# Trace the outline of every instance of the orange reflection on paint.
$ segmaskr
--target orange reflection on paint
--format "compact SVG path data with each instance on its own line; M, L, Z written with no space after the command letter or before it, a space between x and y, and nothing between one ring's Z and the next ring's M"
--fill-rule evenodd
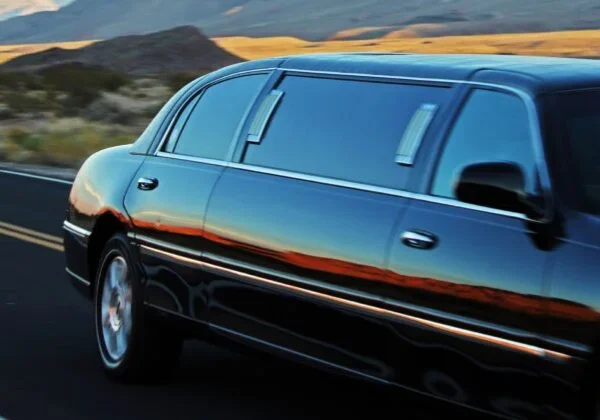
M334 258L323 257L292 251L277 249L275 245L268 247L257 245L249 242L232 239L197 227L164 225L138 219L133 222L139 228L195 237L206 240L212 244L224 246L243 253L262 257L268 260L279 262L291 267L293 271L304 270L315 272L315 276L319 277L318 273L362 280L396 287L399 294L411 295L418 291L429 296L433 300L443 296L460 302L456 305L466 305L476 303L507 313L525 313L529 315L542 316L550 312L555 318L587 322L595 322L600 320L600 314L588 307L570 302L553 300L545 297L519 294L510 291L481 286L457 283L437 279L403 275L389 270Z

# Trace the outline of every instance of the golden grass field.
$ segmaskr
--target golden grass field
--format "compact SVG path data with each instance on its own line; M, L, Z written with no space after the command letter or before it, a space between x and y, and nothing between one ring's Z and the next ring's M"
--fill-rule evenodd
M55 47L59 47L65 49L78 49L89 45L95 41L77 41L75 42L51 43L30 44L14 45L0 45L0 64L20 56L43 51Z
M380 52L445 53L507 54L588 57L600 57L600 30L588 30L541 33L457 36L425 38L403 37L394 38L394 32L382 38L361 40L333 40L321 42L309 42L289 37L257 38L233 37L212 39L220 46L245 59L255 59L273 56L323 52L365 51Z
M411 37L410 33L401 32L391 33L382 38L359 40L331 40L320 42L310 42L291 37L247 38L249 37L229 37L213 39L218 45L243 58L249 60L274 56L326 52L363 51L382 52L502 54L563 56L580 57L600 57L600 30L586 30L540 33L458 36L422 38ZM89 45L96 41L81 41L77 42L38 44L10 45L0 46L0 64L21 55L34 53L54 47L76 49ZM367 32L369 28L358 28L343 35Z

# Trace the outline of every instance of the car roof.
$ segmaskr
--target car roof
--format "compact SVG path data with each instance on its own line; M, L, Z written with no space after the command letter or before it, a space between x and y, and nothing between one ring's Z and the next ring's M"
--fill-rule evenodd
M316 54L282 57L247 62L235 66L238 72L265 67L322 72L347 73L399 77L482 82L516 87L534 94L540 94L545 92L595 87L600 87L600 60L588 59L509 55L420 54L375 53L338 53L334 54Z

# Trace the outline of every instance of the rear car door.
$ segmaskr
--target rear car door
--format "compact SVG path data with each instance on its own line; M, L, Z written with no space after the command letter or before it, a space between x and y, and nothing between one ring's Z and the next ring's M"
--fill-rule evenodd
M146 274L146 303L192 318L201 319L205 303L200 290L201 283L198 266L190 262L192 258L198 259L203 248L203 228L206 207L211 193L231 154L231 146L240 125L268 77L268 73L258 73L221 80L204 87L189 98L176 115L155 154L147 157L129 189L125 199L125 205L134 226L132 234L140 245L140 258Z
M289 72L271 91L248 124L238 163L233 163L225 170L212 195L206 222L206 267L215 274L209 285L209 320L215 330L232 337L240 337L271 349L326 363L370 377L389 379L390 373L385 362L390 332L381 320L365 314L363 305L376 311L380 304L377 284L385 279L385 259L391 231L400 214L406 210L407 200L399 192L408 182L412 169L397 162L406 156L398 145L419 142L424 130L452 94L451 85L412 85L370 80L342 80Z
M466 165L482 162L516 162L524 170L528 194L542 195L537 159L534 144L535 125L522 98L510 92L478 88L471 91L444 142L439 159L431 158L433 170L430 183L414 200L397 227L392 239L389 263L390 281L382 286L381 293L405 312L430 327L426 333L402 332L412 345L404 349L406 357L398 359L398 368L405 371L405 384L435 395L504 414L529 417L540 413L538 390L540 384L537 369L541 360L553 355L544 351L540 335L543 306L543 281L549 255L535 240L535 230L524 215L464 203L457 200L454 191L458 175Z

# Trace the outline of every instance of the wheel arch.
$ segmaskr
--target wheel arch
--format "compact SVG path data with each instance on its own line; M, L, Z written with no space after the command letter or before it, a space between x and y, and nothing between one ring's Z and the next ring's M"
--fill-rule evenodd
M87 253L88 259L88 273L91 285L90 289L90 293L92 297L94 292L97 272L100 262L100 258L105 245L111 237L120 232L125 234L127 231L127 227L118 217L111 213L106 213L98 217L90 236Z

